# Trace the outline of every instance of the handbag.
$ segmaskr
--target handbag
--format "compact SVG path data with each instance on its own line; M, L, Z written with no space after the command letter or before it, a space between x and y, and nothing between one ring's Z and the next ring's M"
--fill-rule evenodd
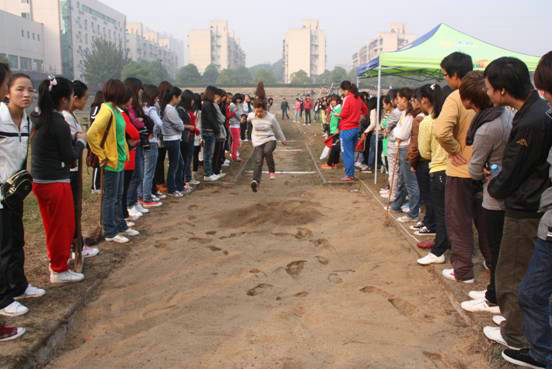
M357 144L355 148L355 152L360 153L365 151L366 147L365 148L366 140L367 135L362 135Z
M90 147L90 146L87 145L87 152L86 163L88 167L90 167L95 168L100 166L99 157L95 154L94 154ZM105 131L101 141L100 144L100 148L103 149L105 145L109 131L112 125L114 117L113 113Z
M1 184L0 189L4 204L11 208L17 208L17 204L22 203L32 190L33 177L27 170L21 169L8 178L5 182ZM27 163L27 158L29 150L30 136L30 121L28 116L27 118L27 130L28 134L27 147L27 151L24 166L23 168L25 168Z

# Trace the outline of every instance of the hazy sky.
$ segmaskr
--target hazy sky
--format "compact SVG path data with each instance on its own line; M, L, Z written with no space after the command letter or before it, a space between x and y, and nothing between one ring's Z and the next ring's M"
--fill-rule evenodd
M282 57L283 38L287 29L300 27L304 18L319 19L327 38L328 69L341 65L350 67L353 53L375 36L377 32L388 31L392 21L407 23L407 32L422 35L440 23L446 23L460 30L501 47L539 56L552 49L550 38L550 16L552 12L552 0L379 0L341 1L331 0L279 0L271 1L247 0L243 1L229 0L157 0L103 0L125 14L128 22L140 21L156 31L165 31L185 41L189 29L206 28L210 19L227 19L231 28L241 40L242 47L247 55L247 66L263 63L273 63Z

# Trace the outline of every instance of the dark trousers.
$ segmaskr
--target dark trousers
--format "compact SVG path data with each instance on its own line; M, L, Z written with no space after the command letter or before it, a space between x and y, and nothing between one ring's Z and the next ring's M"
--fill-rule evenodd
M282 110L282 120L286 119L289 120L288 110L286 109L284 110Z
M430 174L432 202L435 220L435 228L436 234L433 247L432 248L431 253L437 256L442 256L450 248L445 219L445 190L447 178L445 171L439 171Z
M309 109L305 109L305 124L310 124L312 123L311 116L311 110Z
M252 123L248 121L247 124L247 138L250 142L252 140L251 135L252 137L252 132L253 128Z
M224 161L224 150L225 142L223 141L218 141L218 139L215 143L212 166L213 164L213 173L217 175L219 175L221 172L222 165Z
M451 262L454 269L455 277L461 281L468 280L474 278L472 258L474 249L474 242L473 223L478 231L480 251L489 265L490 262L490 253L488 243L482 230L482 198L478 189L473 180L466 178L448 177L446 182L445 193L445 215L447 230L451 246Z
M132 170L128 170L130 171L125 170L124 173L123 193L122 198L121 206L123 217L125 219L129 217L128 208L127 206L128 202L127 203L128 190L130 186L132 179L134 175L134 171Z
M497 304L496 291L495 284L496 268L502 239L505 215L504 211L489 210L483 208L482 213L483 217L482 222L484 228L480 231L485 233L486 240L488 239L490 255L490 263L486 264L490 272L490 281L487 288L486 295L486 299L493 304Z
M115 172L104 169L103 177L104 177L103 183L104 187L103 191L102 214L102 219L105 238L110 238L114 237L118 234L126 231L128 227L126 223L122 212L123 200L124 178L124 172Z
M523 323L522 312L519 303L518 292L518 288L522 280L527 272L534 248L534 242L538 227L539 219L522 219L505 216L503 235L495 274L496 278L496 297L502 314L507 320L501 324L501 330L502 336L510 346L519 347L527 347L527 340L523 333Z
M183 163L183 173L184 183L189 183L192 179L192 163L194 152L194 144L193 138L188 142L181 140L181 152Z
M277 145L276 141L270 141L258 146L256 146L254 150L255 166L254 174L253 179L259 183L260 183L262 174L263 165L265 160L266 160L269 172L271 173L275 173L275 164L273 156L273 153Z
M24 247L23 210L23 202L16 205L13 209L7 208L4 204L4 209L0 209L0 306L0 310L14 302L13 298L22 295L28 286L28 282L25 276L24 270L25 258Z
M334 143L331 149L327 163L329 165L335 165L339 163L340 161L340 154L341 150L340 143L339 139L334 139Z
M552 330L550 325L552 321L550 298L552 294L552 242L539 239L535 241L534 251L526 273L519 287L519 303L523 313L523 326L525 335L529 341L530 355L539 362L548 364L548 368L552 366Z
M165 160L167 152L167 149L164 147L159 147L158 150L158 156L156 170L155 169L154 185L162 185L166 184L165 173Z
M201 150L201 146L194 146L193 159L193 172L197 172L199 168L199 154Z
M416 176L418 183L420 191L420 203L425 205L425 214L423 222L426 227L432 231L435 231L436 227L435 216L432 199L431 192L431 182L429 172L429 160L420 159L416 167Z
M246 137L247 137L247 133L248 125L247 123L240 123L240 137L241 141L245 141Z

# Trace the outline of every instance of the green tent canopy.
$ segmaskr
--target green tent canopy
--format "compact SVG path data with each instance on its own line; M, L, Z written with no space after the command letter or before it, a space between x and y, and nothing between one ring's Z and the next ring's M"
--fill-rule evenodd
M358 78L370 78L377 77L381 66L381 76L399 76L424 79L442 79L440 64L443 58L455 51L459 51L471 55L476 70L483 70L492 61L500 57L509 56L518 58L526 63L530 71L534 71L539 61L538 57L512 51L498 47L461 32L445 24L441 24L402 49L392 52L385 52L368 63L357 67L356 71Z

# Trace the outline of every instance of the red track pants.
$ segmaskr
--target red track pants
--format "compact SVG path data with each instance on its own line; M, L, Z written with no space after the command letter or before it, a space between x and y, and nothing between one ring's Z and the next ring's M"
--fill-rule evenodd
M231 128L232 141L231 152L232 160L237 160L239 156L240 140L240 128Z
M46 236L47 250L51 269L55 272L59 273L67 271L69 269L67 262L70 256L70 249L75 227L74 208L71 188L70 183L51 183L45 184L33 183L33 192L38 200Z

